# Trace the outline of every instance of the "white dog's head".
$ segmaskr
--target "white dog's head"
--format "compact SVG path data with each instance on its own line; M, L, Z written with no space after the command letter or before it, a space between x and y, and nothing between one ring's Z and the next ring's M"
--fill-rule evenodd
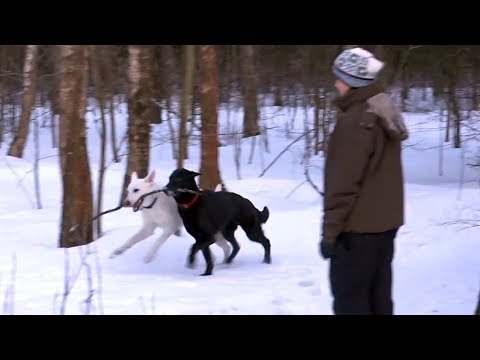
M134 213L144 207L143 205L148 206L153 199L155 199L155 196L149 196L143 199L142 202L141 196L157 189L156 184L154 181L155 177L155 170L152 170L149 175L145 178L138 178L136 171L132 172L130 183L127 188L127 196L124 205L127 206L133 206Z

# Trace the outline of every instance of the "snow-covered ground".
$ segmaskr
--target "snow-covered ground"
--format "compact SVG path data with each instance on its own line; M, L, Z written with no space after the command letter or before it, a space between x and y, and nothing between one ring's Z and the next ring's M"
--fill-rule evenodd
M221 174L229 189L248 197L260 208L267 204L272 214L264 229L272 244L272 265L261 264L263 251L260 245L249 241L240 228L236 233L242 249L232 265L216 265L213 277L199 277L204 267L203 256L197 256L197 268L186 269L185 261L192 239L183 229L182 237L171 237L160 250L155 261L147 265L143 263L143 257L160 231L115 259L109 259L110 253L132 235L141 223L141 216L126 208L103 217L104 236L88 247L93 253L86 258L92 272L93 287L102 291L93 295L91 313L120 314L331 314L331 296L328 281L328 263L320 257L317 250L321 225L322 198L306 183L291 193L293 189L304 182L302 159L304 140L295 143L263 177L258 176L280 151L303 132L303 111L297 111L295 127L287 139L285 128L293 113L269 108L261 110L268 128L269 154L264 149L263 141L256 141L253 162L248 164L252 139L242 139L241 179L237 178L234 162L234 147L223 137L220 152ZM473 314L480 285L480 228L458 230L463 226L444 224L459 219L475 219L480 209L479 173L465 165L464 182L460 192L459 185L462 163L468 163L476 153L476 144L468 143L465 150L452 149L449 143L443 150L443 175L439 177L439 122L434 113L424 114L405 114L411 135L404 153L404 165L406 181L406 223L397 237L394 265L394 298L396 314ZM34 153L33 135L29 139L24 160L5 156L7 145L3 145L0 154L0 301L5 302L4 313L25 314L51 314L59 312L65 277L65 258L69 258L69 277L74 278L80 272L67 303L66 314L82 314L85 310L84 302L88 295L86 268L80 268L80 259L87 248L57 249L62 193L57 151L51 148L50 129L43 128L40 135L40 172L42 209L35 208L32 168ZM164 183L175 165L171 144L165 141L169 135L167 123L153 126L151 160L151 169L156 169L158 182ZM109 165L105 181L104 210L115 207L118 203L126 156L121 163ZM90 113L88 145L94 188L97 180L99 137ZM322 186L322 158L318 156L311 160L311 174L317 185ZM185 167L199 169L198 139L193 141ZM125 107L116 117L119 142L125 131ZM236 113L228 120L241 130L242 113ZM227 133L227 115L222 110L220 133ZM212 245L217 261L222 259L222 251ZM109 145L107 159L112 159Z

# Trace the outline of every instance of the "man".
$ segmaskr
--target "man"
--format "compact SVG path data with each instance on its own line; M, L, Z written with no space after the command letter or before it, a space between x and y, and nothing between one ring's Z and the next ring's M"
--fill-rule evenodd
M392 263L394 252L394 240L398 230L404 223L404 196L401 154L401 142L408 138L408 133L403 121L401 114L376 80L384 65L369 52L359 47L343 51L334 61L333 72L336 77L335 87L340 95L334 101L339 110L335 128L331 136L325 165L324 192L323 238L320 243L320 253L326 259L330 259L330 285L334 299L333 308L335 314L376 314L393 315L392 286Z

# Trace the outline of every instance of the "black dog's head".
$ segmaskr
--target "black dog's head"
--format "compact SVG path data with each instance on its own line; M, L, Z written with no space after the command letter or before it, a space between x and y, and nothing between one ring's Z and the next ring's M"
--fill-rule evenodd
M169 178L169 182L165 187L165 193L169 196L176 196L179 194L178 189L187 189L195 191L200 191L195 181L195 177L196 177L202 174L182 168L173 171Z

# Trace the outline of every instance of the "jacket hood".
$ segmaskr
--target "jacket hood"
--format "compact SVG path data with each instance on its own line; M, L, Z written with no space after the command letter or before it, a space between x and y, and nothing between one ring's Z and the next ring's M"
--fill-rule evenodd
M388 94L383 92L368 98L367 103L370 111L376 114L380 119L380 125L391 138L401 141L405 141L409 136L408 131L405 125L403 117L401 113Z
M338 97L334 100L334 104L339 107L342 111L346 111L355 103L362 102L366 102L369 108L367 111L375 113L379 118L379 124L384 130L389 137L401 141L406 140L409 136L401 113L389 95L385 91L383 87L375 83L364 87L353 89L343 96Z

